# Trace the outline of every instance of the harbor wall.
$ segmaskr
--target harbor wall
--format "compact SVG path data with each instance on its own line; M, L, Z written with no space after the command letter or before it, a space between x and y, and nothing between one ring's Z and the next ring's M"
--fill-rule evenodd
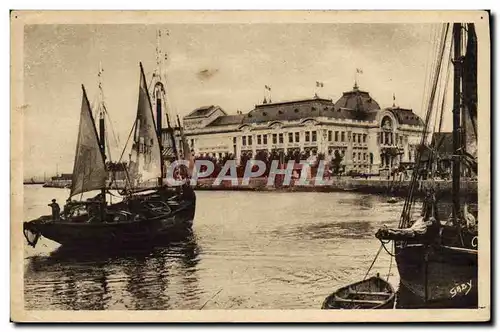
M219 184L214 184L215 178L210 178L198 179L194 190L214 190L237 191L262 191L285 192L358 192L368 194L372 194L403 197L407 196L410 186L411 181L407 180L397 181L378 179L351 178L347 177L334 178L332 183L326 184L310 184L306 185L292 184L288 186L268 186L266 177L250 178L248 185L242 185L243 178L237 179L238 184L234 185L229 181L223 181ZM420 182L415 194L420 197L429 187L434 187L439 196L447 196L452 194L452 185L451 181L441 180L424 180ZM463 195L477 195L477 181L461 181L461 190ZM72 181L49 181L43 187L62 188L69 188ZM115 183L112 189L124 189L124 183Z
M367 179L342 177L340 178L335 178L332 183L327 185L319 184L281 186L267 186L267 178L252 178L248 185L241 185L241 179L238 179L238 186L232 185L230 181L224 181L219 185L213 185L213 179L202 179L198 180L195 189L200 190L221 190L252 191L274 191L297 192L305 192L309 191L316 192L358 192L362 193L404 197L407 196L410 186L411 180L396 181L377 179ZM426 192L428 188L433 187L439 196L444 196L451 195L452 191L452 185L451 181L439 180L434 181L430 180L424 180L420 182L415 194L419 196ZM461 193L464 195L473 195L477 194L477 181L461 181Z

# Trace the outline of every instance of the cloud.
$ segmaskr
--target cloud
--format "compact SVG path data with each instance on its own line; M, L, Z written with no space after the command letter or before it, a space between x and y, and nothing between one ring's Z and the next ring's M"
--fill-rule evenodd
M206 81L210 79L217 74L219 70L217 69L203 69L205 70L201 70L196 74L199 79L203 81Z

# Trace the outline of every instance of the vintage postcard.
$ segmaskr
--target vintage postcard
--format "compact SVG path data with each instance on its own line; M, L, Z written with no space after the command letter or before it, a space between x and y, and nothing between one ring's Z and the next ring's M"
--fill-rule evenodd
M490 50L489 13L485 11L99 11L12 11L11 16L11 281L11 319L16 322L367 322L466 321L482 322L490 320Z

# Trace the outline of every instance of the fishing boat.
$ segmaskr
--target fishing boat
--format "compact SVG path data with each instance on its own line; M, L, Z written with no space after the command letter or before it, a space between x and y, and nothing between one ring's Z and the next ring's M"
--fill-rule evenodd
M474 24L453 23L452 29L449 24L442 25L438 56L425 122L425 128L420 146L423 152L427 137L433 134L430 128L433 105L441 105L441 113L445 102L435 101L436 89L440 78L447 69L440 70L445 58L449 58L453 64L453 122L452 193L451 202L433 186L427 189L420 216L416 217L412 210L415 205L415 191L419 184L421 172L413 172L411 186L403 208L398 229L383 227L377 231L376 236L384 245L393 240L395 258L400 277L400 287L412 294L412 301L401 306L406 308L417 307L456 308L478 308L478 269L477 184L474 179L477 175L477 40ZM431 145L430 159L423 165L421 152L417 153L416 169L427 168L432 184L436 170L437 152ZM475 184L476 190L470 189L469 183ZM446 93L448 78L443 89ZM449 52L446 56L447 45Z
M195 213L196 196L188 181L181 181L182 185L170 186L164 182L165 168L162 152L161 135L162 101L156 100L157 120L156 124L142 64L140 64L140 78L137 114L132 130L134 138L130 155L131 159L126 170L127 178L125 190L121 191L121 202L109 204L106 198L113 186L106 168L104 115L106 110L103 104L101 109L98 134L94 119L84 86L82 85L83 92L79 128L70 193L62 214L54 213L24 223L24 233L28 243L34 247L41 236L67 246L74 246L98 249L105 247L119 247L149 245L190 234ZM98 190L100 193L93 198L82 200L83 194ZM162 86L157 81L155 90ZM81 200L74 200L79 194ZM175 149L175 139L171 141ZM162 97L157 93L156 98Z
M394 306L396 295L395 291L391 284L378 275L340 288L325 299L322 306L322 309L392 309Z

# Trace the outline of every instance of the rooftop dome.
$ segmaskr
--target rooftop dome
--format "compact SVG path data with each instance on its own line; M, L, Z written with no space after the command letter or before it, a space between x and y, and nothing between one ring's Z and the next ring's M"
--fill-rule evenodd
M343 92L342 96L334 105L335 110L343 109L347 109L359 111L367 112L380 109L379 104L370 96L368 92L360 90L356 82L352 91Z

